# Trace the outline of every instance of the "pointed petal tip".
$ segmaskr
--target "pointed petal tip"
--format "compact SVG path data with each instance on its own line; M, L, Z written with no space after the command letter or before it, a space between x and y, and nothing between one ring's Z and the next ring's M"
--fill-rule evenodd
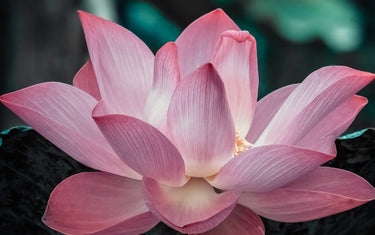
M80 18L82 17L89 16L94 16L94 15L85 11L81 10L77 10L77 12Z
M59 82L45 82L43 83L35 84L31 86L27 87L14 91L4 94L0 96L0 102L2 102L5 106L9 107L5 104L14 105L18 105L16 100L19 98L24 98L24 92L29 92L35 89L46 90L50 89L49 86L55 87L62 86L69 86L69 85Z
M176 54L177 54L177 46L175 42L170 41L166 43L156 52L155 58L157 56L161 56L161 54L165 51L169 51L169 52L171 51Z
M218 8L210 12L213 14L225 14L226 16L226 13L220 8Z
M212 15L217 17L218 16L224 16L229 18L229 17L225 12L223 9L219 8L218 8L214 10L213 10L205 15Z
M7 101L7 97L9 93L7 93L0 96L0 102L4 104L2 105L6 105Z
M366 97L355 95L356 99L357 99L358 105L361 109L362 108L366 105L368 104L368 99Z
M91 14L87 12L81 10L77 10L77 12L81 22L83 22L86 18L94 16L94 15Z
M175 42L171 41L167 42L161 47L163 47L167 46L177 48L177 46Z
M218 72L213 63L211 62L212 61L208 62L204 64L199 68L196 70L202 70L204 69L208 71L209 72L213 72L217 74L219 77L220 75L219 76Z
M329 70L347 70L347 71L356 75L361 76L371 81L375 79L375 74L374 74L370 72L358 70L347 66L339 65L332 65L328 66L325 66L317 70L324 70L322 71L332 72Z
M211 61L202 65L191 73L190 76L199 76L205 73L210 74L214 74L214 76L212 76L212 78L217 79L218 77L221 82L222 82L221 76L220 75L213 63ZM223 85L224 87L224 84Z
M46 210L41 218L41 222L46 225L47 225L47 221Z

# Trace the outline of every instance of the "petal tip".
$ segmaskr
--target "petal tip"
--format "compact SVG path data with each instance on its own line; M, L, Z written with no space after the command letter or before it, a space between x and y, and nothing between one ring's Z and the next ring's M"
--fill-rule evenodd
M220 8L218 8L214 10L210 13L215 14L222 14L226 15L226 13Z

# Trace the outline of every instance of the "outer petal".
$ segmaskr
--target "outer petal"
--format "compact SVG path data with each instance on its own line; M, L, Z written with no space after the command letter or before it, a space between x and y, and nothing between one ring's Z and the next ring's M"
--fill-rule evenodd
M251 143L255 143L256 141L272 119L282 105L288 97L294 90L299 84L293 84L288 86L283 87L272 92L257 102L252 124L245 139Z
M92 235L129 235L140 234L144 233L148 231L156 225L159 221L159 219L153 215L154 214L150 212L146 212L144 213L139 215L125 221L118 224L95 233Z
M183 80L177 88L172 98L168 114L167 132L181 153L186 165L186 172L188 176L201 177L209 176L216 173L233 155L235 136L234 126L225 94L225 90L224 85L216 71L211 64L206 64L200 68L187 79Z
M42 219L46 225L60 232L70 234L85 234L97 232L130 220L138 216L142 216L149 211L142 199L142 182L102 172L91 172L89 173L82 173L69 177L57 186L51 194L45 213ZM148 227L156 224L158 219L152 219L152 215L149 215L149 219L143 219L142 223L138 223L138 228Z
M144 178L144 196L147 205L156 216L169 226L183 233L199 233L204 232L216 226L226 218L231 212L237 201L239 194L235 192L228 191L218 194L214 191L213 187L208 184L205 180L197 178L192 178L182 187L175 188L164 186L151 179Z
M229 30L240 30L236 24L220 9L217 9L197 19L186 28L177 39L176 42L178 49L178 55L182 78L192 72L205 63L209 62L213 54L215 47L223 32Z
M139 179L141 177L132 170L117 157L108 143L101 133L91 116L91 112L97 102L92 96L75 87L60 83L51 82L35 85L0 97L1 102L19 116L39 133L76 160L90 167L107 172Z
M145 113L145 120L149 123L156 127L164 133L165 133L166 129L167 117L167 113L171 98L176 87L180 80L180 76L178 64L177 52L177 48L175 43L171 42L164 45L157 53L155 57L154 79L152 89L147 100L144 113Z
M247 235L265 235L265 230L264 225L262 221L258 215L246 207L241 205L237 204L230 215L220 224L216 227L206 232L199 235L226 235L230 234Z
M301 147L311 149L333 155L336 155L336 149L334 141L346 130L353 121L359 112L367 103L367 99L363 97L354 95L335 109L321 121L303 138L295 145Z
M84 12L79 11L80 17L84 31L90 56L98 81L99 88L103 99L110 104L110 111L138 117L142 117L145 104L152 84L153 66L154 55L142 41L129 31L114 23Z
M212 60L213 64L217 70L225 85L227 95L236 129L239 133L241 137L245 137L248 132L254 113L257 98L258 86L258 69L257 64L256 41L247 31L235 31L231 30L223 33L221 37L215 54Z
M73 86L77 87L93 96L95 99L100 100L101 98L96 76L92 65L91 60L88 60L82 68L78 71L74 77L73 82Z
M225 190L231 190L255 192L261 192L270 191L280 187L296 179L331 159L335 157L314 151L283 145L269 145L254 148L247 151L243 152L229 161L220 171L217 175L208 179L210 184L217 188Z
M365 72L358 71L347 67L339 66L330 66L318 70L309 75L293 92L284 103L257 141L255 145L278 144L285 144L294 145L300 140L313 128L331 112L336 108L373 80L375 75Z
M357 175L344 170L326 167L320 167L315 170L310 172L294 182L284 187L274 191L265 193L245 193L241 196L240 203L250 208L262 216L271 219L284 222L298 222L316 219L348 210L375 199L375 189L365 180Z
M100 129L119 157L134 170L143 176L152 178L162 183L172 186L179 186L185 184L185 169L184 162L179 152L169 140L159 131L153 126L133 117L122 115L102 115L100 106L104 104L99 102L99 106L93 111L93 116Z

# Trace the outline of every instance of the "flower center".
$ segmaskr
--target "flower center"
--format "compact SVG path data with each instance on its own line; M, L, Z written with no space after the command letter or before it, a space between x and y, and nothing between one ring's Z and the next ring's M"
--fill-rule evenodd
M242 152L247 150L252 147L252 144L248 142L245 138L241 137L237 131L236 134L236 140L234 152L234 157L241 153Z

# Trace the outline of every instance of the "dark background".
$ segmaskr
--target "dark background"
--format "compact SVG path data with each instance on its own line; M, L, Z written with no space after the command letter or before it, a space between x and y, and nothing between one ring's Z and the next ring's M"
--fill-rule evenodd
M88 55L82 31L76 10L81 9L114 21L121 24L135 33L155 52L167 41L174 41L179 34L187 25L200 16L216 8L222 8L243 30L247 30L257 38L260 81L260 98L271 91L288 84L300 82L312 71L327 65L343 65L375 73L375 2L370 0L249 0L191 0L187 1L165 0L144 1L108 0L33 0L29 1L17 0L3 0L0 4L0 41L0 95L38 83L48 81L59 81L71 84L74 75L87 59ZM350 132L375 125L375 85L371 84L360 93L369 99L369 103L361 113L349 130ZM12 126L22 124L21 120L0 104L0 130L5 130Z

